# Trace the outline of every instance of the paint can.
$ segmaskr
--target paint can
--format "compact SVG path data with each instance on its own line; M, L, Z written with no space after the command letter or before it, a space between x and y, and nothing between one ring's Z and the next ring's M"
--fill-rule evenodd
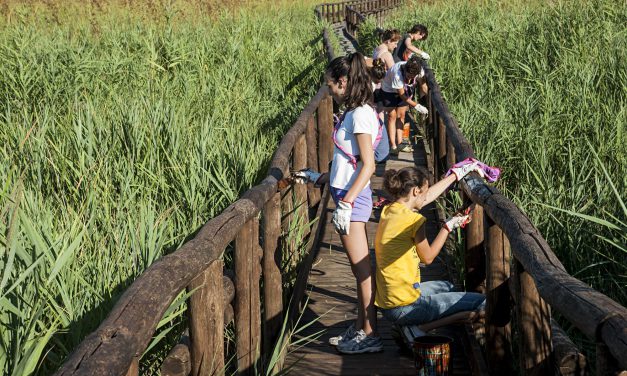
M413 347L415 364L418 376L449 376L449 364L451 357L451 349L450 344L453 342L452 338L444 336L422 336L414 339Z

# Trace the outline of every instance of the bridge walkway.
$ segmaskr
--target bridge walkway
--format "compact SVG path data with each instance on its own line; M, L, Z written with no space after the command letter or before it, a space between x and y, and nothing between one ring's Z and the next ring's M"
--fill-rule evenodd
M330 201L326 216L327 221L314 264L309 276L308 294L308 304L300 321L300 326L313 323L297 335L294 341L318 334L317 338L294 350L286 360L286 366L291 368L290 374L302 376L309 375L414 375L415 371L412 354L406 350L401 350L392 337L392 325L379 314L378 327L384 342L384 352L374 354L342 355L333 347L328 344L328 339L344 331L356 316L357 312L356 299L356 283L351 271L349 263L338 234L334 230L331 221L331 214L335 205ZM415 164L426 167L426 155L423 143L419 142L414 148L414 153L401 153L387 161L384 166L379 166L371 181L375 201L383 193L382 176L385 169L398 169ZM463 339L464 328L460 325L438 329L430 334L444 334L454 339L452 350L453 357L452 366L455 375L470 375L470 366L468 362ZM452 280L446 260L451 258L443 251L433 263L422 270L423 280ZM421 212L427 217L427 234L430 242L440 229L436 219L436 207L432 204ZM373 244L380 211L375 210L367 225L368 236L371 253L374 258L374 248Z

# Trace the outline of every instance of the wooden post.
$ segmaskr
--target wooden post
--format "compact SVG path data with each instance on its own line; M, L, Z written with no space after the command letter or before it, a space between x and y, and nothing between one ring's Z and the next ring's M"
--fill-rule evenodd
M597 376L614 376L616 375L623 376L627 375L626 371L621 371L621 370L616 359L613 357L608 348L604 343L596 343L596 372Z
M437 112L432 126L428 127L427 137L428 137L431 154L429 157L432 165L432 180L429 185L432 185L439 180L438 151L437 149L438 145L436 139L438 136L438 126L436 120L438 116Z
M553 349L553 355L557 374L564 376L585 376L587 373L587 361L585 357L563 330L552 318L551 320L551 337Z
M224 299L223 276L223 263L220 259L211 263L208 268L193 280L188 287L188 291L196 291L190 296L189 309L189 324L191 344L191 375L213 375L222 371L224 367Z
M485 233L486 273L486 352L490 373L496 375L506 375L513 373L513 361L511 345L510 306L510 296L508 282L510 275L510 255L509 242L499 227L486 215L485 219L486 235Z
M449 168L457 162L456 159L456 155L454 146L451 141L447 138L447 145L446 143L447 151L447 152L445 164L447 169Z
M318 149L319 153L318 157L319 165L319 172L329 172L329 164L333 151L332 133L333 125L333 118L332 99L330 96L326 96L320 103L317 113L318 129L319 138L318 143L319 147Z
M480 205L476 205L471 215L473 220L465 227L465 266L466 270L465 277L465 283L466 291L485 293L485 255L483 242L484 238L483 217L483 209Z
M280 193L277 192L266 204L263 211L263 253L264 303L264 345L263 350L265 354L272 350L272 345L275 341L283 320L282 287L282 278L280 269L282 257L282 252L278 242L281 230Z
M304 225L308 223L308 214L307 191L307 185L298 184L294 185L295 207L297 210L297 215L298 223ZM293 157L293 170L300 170L307 167L307 146L305 133L303 133L298 137L294 146ZM307 227L304 234L307 235L309 231Z
M441 118L442 117L437 116L438 138L438 150L437 161L440 171L446 171L447 165L446 166L447 148L447 143L446 128L444 123Z
M313 115L309 118L306 133L307 155L307 166L317 171L318 167L318 148L317 137L316 120ZM313 184L307 184L308 189L309 207L312 207L317 204L320 200L320 190L313 187Z
M258 254L259 250L258 236L258 220L255 218L246 223L236 236L234 257L235 269L235 285L236 289L235 304L236 350L237 355L238 375L253 375L255 366L259 357L260 322L259 311L259 279L257 273L259 262Z
M538 292L533 279L529 273L524 270L522 265L517 260L514 264L516 299L516 313L520 333L518 341L520 368L524 375L532 375L536 376L553 374L554 370L552 358L552 351L550 325L550 310L548 306L541 298Z

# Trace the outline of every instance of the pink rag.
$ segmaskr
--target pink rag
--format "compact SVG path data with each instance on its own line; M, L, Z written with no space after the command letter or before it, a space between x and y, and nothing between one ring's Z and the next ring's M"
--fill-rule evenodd
M501 171L499 168L486 165L486 164L473 158L468 158L455 164L447 172L446 176L448 176L452 173L451 169L456 168L472 163L477 162L479 167L483 170L485 175L485 179L489 182L494 182L500 177Z

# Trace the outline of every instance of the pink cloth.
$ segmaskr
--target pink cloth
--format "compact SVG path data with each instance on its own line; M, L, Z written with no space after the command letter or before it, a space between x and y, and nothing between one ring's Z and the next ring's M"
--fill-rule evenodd
M448 176L452 173L451 169L456 168L472 163L477 162L480 168L484 171L485 179L489 182L496 182L499 177L500 177L501 171L499 168L486 165L486 164L473 158L468 158L455 164L447 172L446 176Z

